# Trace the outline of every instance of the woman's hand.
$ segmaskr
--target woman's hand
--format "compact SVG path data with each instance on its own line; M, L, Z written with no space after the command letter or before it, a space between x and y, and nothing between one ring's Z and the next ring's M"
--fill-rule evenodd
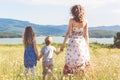
M60 51L63 51L64 49L64 45L63 43L60 49Z

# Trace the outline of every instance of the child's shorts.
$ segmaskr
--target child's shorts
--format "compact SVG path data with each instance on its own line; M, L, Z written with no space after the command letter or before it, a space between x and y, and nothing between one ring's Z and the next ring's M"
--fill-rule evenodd
M42 62L42 66L43 70L42 74L45 75L49 73L52 73L53 67L53 62Z

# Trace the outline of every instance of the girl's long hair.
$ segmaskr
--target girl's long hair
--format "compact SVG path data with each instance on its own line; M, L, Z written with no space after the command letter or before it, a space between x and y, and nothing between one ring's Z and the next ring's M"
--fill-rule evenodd
M35 34L31 26L27 26L25 29L25 30L23 38L23 42L24 46L31 45L34 43L35 38Z
M84 10L82 6L80 5L74 5L71 9L71 13L73 17L73 19L77 22L82 22L83 20L84 14Z

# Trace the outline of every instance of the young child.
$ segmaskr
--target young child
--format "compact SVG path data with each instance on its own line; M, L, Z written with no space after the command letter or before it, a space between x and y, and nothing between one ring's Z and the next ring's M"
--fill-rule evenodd
M34 68L35 67L37 63L38 53L36 46L35 33L33 31L31 26L27 26L25 29L23 40L24 48L25 48L24 53L24 59L25 73L27 78L29 68L32 74L34 79L35 79L35 75Z
M61 51L56 51L56 48L51 45L52 43L52 37L49 37L49 36L45 38L45 42L46 46L42 47L40 57L39 55L39 60L43 55L42 62L42 66L43 70L42 74L43 76L43 80L45 80L46 75L48 74L49 76L52 75L53 65L53 53L59 54L60 52Z

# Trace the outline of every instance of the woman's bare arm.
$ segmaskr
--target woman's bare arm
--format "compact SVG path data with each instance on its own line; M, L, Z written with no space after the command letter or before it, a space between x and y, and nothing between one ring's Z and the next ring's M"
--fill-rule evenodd
M88 25L86 21L86 24L84 28L84 35L87 45L89 45L89 40L88 29Z
M60 50L64 51L63 50L64 46L71 32L72 28L72 19L70 19L69 24L68 31L67 31L62 45Z

